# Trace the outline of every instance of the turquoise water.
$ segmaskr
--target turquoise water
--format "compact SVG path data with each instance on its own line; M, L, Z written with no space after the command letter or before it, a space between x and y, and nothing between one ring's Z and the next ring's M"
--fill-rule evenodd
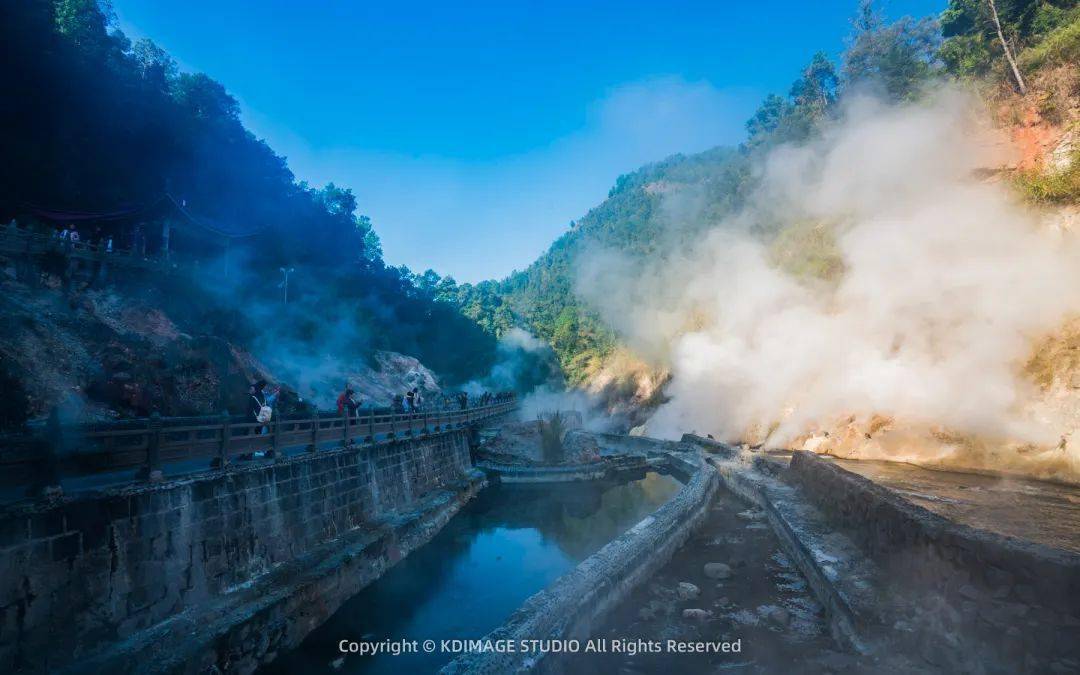
M294 651L282 655L263 672L314 672L363 674L436 672L453 654L425 653L374 656L340 653L339 641L477 639L496 628L527 599L664 503L681 485L672 477L651 472L641 479L621 483L585 484L551 487L495 487L487 489L462 509L430 543L406 558L374 584L351 599Z

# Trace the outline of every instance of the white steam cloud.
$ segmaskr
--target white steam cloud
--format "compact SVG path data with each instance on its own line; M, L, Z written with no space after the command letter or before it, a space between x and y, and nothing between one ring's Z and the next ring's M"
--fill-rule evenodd
M729 439L768 435L768 445L780 445L837 416L868 418L874 414L965 433L1038 442L1057 440L1021 412L1032 388L1020 373L1035 338L1058 327L1066 316L1080 309L1080 259L1071 240L1039 228L1034 215L1015 202L1005 187L979 178L976 170L989 165L985 145L975 138L972 102L960 93L945 91L926 102L890 108L867 98L849 102L841 120L810 145L775 149L761 167L760 186L745 210L723 221L703 226L692 247L672 243L666 255L643 262L612 251L597 251L580 270L579 293L643 356L671 369L670 398L649 421L649 435L673 437L691 429ZM808 224L828 233L841 270L829 280L794 275L777 262L771 238L752 233ZM685 232L687 205L688 191L668 195L673 230Z

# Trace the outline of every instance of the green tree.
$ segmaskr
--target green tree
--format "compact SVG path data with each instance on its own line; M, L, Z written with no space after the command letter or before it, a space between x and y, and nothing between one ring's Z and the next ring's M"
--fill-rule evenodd
M70 40L73 45L86 52L99 53L111 46L109 41L107 28L109 23L108 6L100 4L97 0L55 0L54 5L55 26L58 33Z
M197 119L214 122L238 122L240 112L239 103L226 90L221 84L201 73L192 74L184 73L177 78L175 99Z
M1020 51L1036 43L1056 29L1078 19L1076 0L950 0L948 7L941 15L941 27L944 40L939 56L950 73L962 76L975 76L987 74L997 63L1022 93L1027 90L1018 56Z
M782 97L775 94L769 94L762 102L752 117L746 122L746 128L751 142L772 132L778 127L784 116L789 113L789 103Z
M178 76L179 70L176 63L165 50L148 38L144 38L135 43L131 50L132 57L144 80L150 83L159 90L163 92L168 91Z
M846 87L867 86L879 89L889 100L897 101L911 98L919 92L924 82L934 75L937 68L937 55L940 44L940 36L937 22L931 19L916 19L904 17L892 23L886 22L871 0L863 0L853 24L853 31L843 58L843 75Z
M836 100L838 79L834 65L824 52L816 52L809 63L803 70L801 76L792 86L790 96L795 106L821 113Z

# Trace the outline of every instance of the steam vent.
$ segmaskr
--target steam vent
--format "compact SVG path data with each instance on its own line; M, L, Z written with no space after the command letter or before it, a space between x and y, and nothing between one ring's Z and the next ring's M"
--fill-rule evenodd
M840 2L329 2L217 0L18 0L0 8L0 401L0 675L375 675L1080 674L1080 0L844 0Z

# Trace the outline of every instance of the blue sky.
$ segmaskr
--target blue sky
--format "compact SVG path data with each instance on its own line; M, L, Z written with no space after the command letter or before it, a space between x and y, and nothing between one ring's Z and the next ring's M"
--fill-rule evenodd
M574 220L601 201L618 175L676 152L693 152L742 140L745 121L765 93L785 93L801 67L817 49L839 55L857 0L725 2L561 2L361 2L350 0L111 0L121 27L130 37L150 37L172 54L185 70L206 72L240 100L246 125L284 156L297 177L318 186L330 181L352 188L381 236L387 261L421 271L429 267L464 282L501 277L532 262ZM945 0L894 0L883 5L890 17L939 13Z

